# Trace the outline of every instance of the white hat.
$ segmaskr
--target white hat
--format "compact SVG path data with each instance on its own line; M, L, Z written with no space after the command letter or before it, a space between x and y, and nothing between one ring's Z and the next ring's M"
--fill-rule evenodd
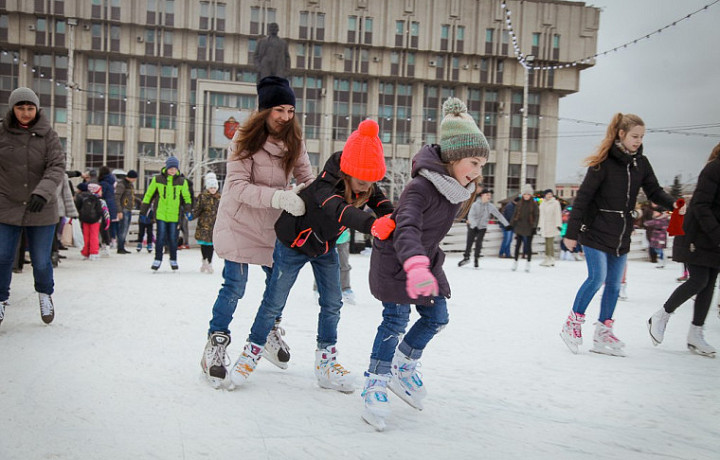
M534 193L533 186L532 188L531 184L525 183L521 189L521 194L528 194L533 195Z
M210 188L219 188L219 184L215 173L211 172L208 172L205 177L205 187L209 189Z

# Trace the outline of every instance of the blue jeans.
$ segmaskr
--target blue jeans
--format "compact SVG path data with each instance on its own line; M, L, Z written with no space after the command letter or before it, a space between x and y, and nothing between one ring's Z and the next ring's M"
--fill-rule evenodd
M390 373L391 365L396 349L411 359L419 359L429 341L447 325L449 321L446 298L440 296L435 298L434 306L415 305L420 317L404 337L402 342L398 345L399 339L404 333L408 324L412 305L383 302L383 320L377 331L372 350L368 372L381 375Z
M602 295L599 321L603 322L612 318L617 302L621 283L627 258L627 254L619 256L585 246L583 248L588 269L588 277L578 291L573 306L573 312L584 314L588 306L596 293L604 283L605 287Z
M342 307L342 294L340 284L340 272L337 251L333 250L323 255L312 258L286 246L277 239L273 255L274 264L270 278L267 283L262 302L254 320L249 337L250 341L259 345L265 345L268 334L274 325L275 320L283 311L290 291L301 269L307 262L311 264L318 289L320 310L318 320L317 345L319 349L337 344L337 327L340 317L340 311Z
M126 209L123 213L123 218L118 222L117 243L117 250L125 249L125 244L130 225L132 212Z
M244 297L245 290L248 278L249 265L245 263L239 263L228 260L225 260L222 275L224 280L213 307L208 335L218 331L230 334L229 326L231 322L239 300ZM267 290L267 285L270 278L271 268L263 266L262 268L266 275L265 285Z
M24 227L4 224L0 223L0 301L8 300L11 281L13 264L22 230L25 229L32 263L35 291L51 295L54 291L53 269L51 259L51 252L55 230L55 224L44 226L28 226Z
M168 222L160 220L157 220L157 234L156 245L155 260L162 260L163 256L163 248L166 243L169 246L170 260L177 260L178 233L177 228L177 222Z
M514 233L514 230L503 230L503 237L499 253L499 256L509 258L511 258L511 245Z

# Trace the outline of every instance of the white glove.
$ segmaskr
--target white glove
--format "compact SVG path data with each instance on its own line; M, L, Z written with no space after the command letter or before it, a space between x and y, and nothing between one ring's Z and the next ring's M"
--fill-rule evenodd
M271 202L271 207L278 209L282 209L295 216L301 216L305 214L305 205L302 199L297 195L305 186L304 182L303 184L295 185L292 190L279 190L274 193Z

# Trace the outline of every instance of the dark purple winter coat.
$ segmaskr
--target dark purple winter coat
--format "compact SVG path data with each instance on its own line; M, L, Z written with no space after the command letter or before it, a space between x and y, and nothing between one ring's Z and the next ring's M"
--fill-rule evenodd
M423 297L414 300L409 297L406 291L406 275L402 266L408 258L419 255L426 255L431 263L431 270L438 282L440 295L449 298L451 293L448 281L442 267L446 256L440 248L440 244L451 227L462 203L454 204L441 194L431 182L418 174L421 169L427 169L448 176L446 166L441 162L439 145L425 145L413 158L411 180L403 191L392 217L396 222L396 228L390 239L384 240L374 239L369 272L369 283L372 294L380 301L404 304L432 305L433 298Z

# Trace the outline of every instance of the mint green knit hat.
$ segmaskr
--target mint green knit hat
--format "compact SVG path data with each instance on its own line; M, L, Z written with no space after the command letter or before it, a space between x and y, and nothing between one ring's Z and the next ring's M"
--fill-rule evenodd
M468 114L466 105L457 98L451 97L446 100L443 105L443 119L440 126L440 137L441 157L444 162L456 161L468 157L478 157L487 158L489 154L489 145L485 137L478 127L474 119Z

